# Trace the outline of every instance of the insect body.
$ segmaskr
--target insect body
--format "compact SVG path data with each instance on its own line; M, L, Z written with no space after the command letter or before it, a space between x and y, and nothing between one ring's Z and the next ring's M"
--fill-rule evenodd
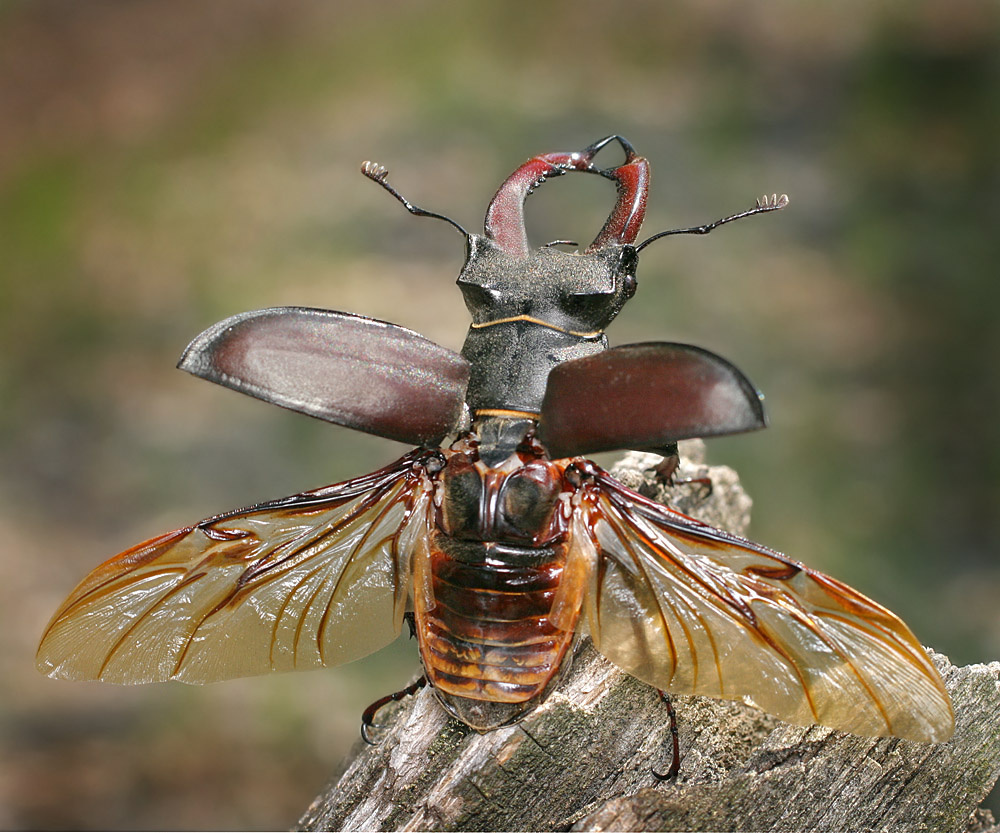
M355 480L220 515L136 546L95 569L69 596L46 629L38 654L39 669L56 677L135 683L174 679L192 683L348 662L390 643L411 611L426 676L448 712L480 731L517 721L546 698L567 668L574 635L588 631L600 651L623 669L660 689L751 701L787 721L918 740L946 740L954 717L941 679L916 639L896 616L850 588L762 546L706 525L631 492L584 456L610 449L645 448L673 454L677 440L751 430L765 425L759 394L738 369L712 353L686 345L659 342L608 348L604 330L635 291L639 250L667 233L704 233L734 219L784 207L777 197L710 225L661 233L635 245L647 201L648 165L622 138L611 136L579 152L547 154L527 161L505 181L489 206L484 236L468 233L452 220L411 205L387 183L385 169L366 163L363 169L415 214L445 219L465 235L469 255L458 281L474 320L460 356L396 325L342 313L302 308L280 308L236 315L194 339L179 366L197 375L303 413L418 446L394 464ZM599 174L618 184L617 204L595 240L582 255L527 246L523 198L546 178L572 171ZM594 156L615 140L626 151L623 165L599 169Z
M571 586L567 571L567 534L570 509L564 497L563 467L526 448L512 455L502 466L488 467L480 460L474 444L466 442L451 452L439 477L440 506L436 507L434 529L430 536L429 556L415 573L414 610L422 660L427 675L447 709L472 727L487 729L511 722L543 699L555 682L573 637L581 597L567 599L558 590Z

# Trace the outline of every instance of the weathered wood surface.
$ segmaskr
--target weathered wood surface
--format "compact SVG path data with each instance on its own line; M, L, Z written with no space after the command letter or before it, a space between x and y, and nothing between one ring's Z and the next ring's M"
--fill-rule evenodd
M954 739L941 745L859 737L819 727L792 727L742 704L697 697L674 697L679 722L682 765L679 779L660 783L651 772L670 765L668 717L654 690L617 670L584 642L577 646L571 675L548 702L516 726L480 735L446 716L427 689L378 715L387 726L378 747L357 746L345 770L305 812L298 829L311 830L871 830L998 831L988 813L976 810L1000 773L1000 663L954 668L944 656L934 655L955 705L957 724ZM628 485L718 526L743 533L751 505L731 469L712 467L712 495L696 484L676 486L667 495L647 470L649 457L631 454L614 472ZM689 443L679 477L705 475L702 445Z

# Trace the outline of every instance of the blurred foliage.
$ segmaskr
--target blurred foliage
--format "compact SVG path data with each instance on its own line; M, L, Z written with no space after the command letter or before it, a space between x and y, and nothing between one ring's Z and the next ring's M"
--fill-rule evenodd
M759 192L789 192L791 208L699 238L673 238L644 251L639 297L609 332L613 341L688 340L732 358L766 391L773 426L766 433L712 442L711 459L737 466L755 500L755 537L848 581L903 614L923 640L964 663L999 657L1000 448L993 425L1000 399L997 265L1000 261L1000 7L972 0L880 3L556 2L465 5L446 3L197 0L38 0L0 4L0 553L4 570L0 648L0 827L277 828L290 824L354 742L360 708L416 671L415 651L405 643L342 670L197 688L172 686L127 690L52 682L35 675L30 657L47 615L88 567L135 541L220 510L358 475L397 457L403 447L325 426L170 372L186 340L225 314L291 303L342 309L395 321L457 350L468 321L454 282L463 254L452 229L412 218L356 173L362 159L377 158L408 197L474 228L501 177L533 152L578 148L611 131L626 135L653 164L654 180L646 231L701 223L747 206ZM566 178L541 188L528 205L533 239L580 238L599 227L610 193L592 178Z

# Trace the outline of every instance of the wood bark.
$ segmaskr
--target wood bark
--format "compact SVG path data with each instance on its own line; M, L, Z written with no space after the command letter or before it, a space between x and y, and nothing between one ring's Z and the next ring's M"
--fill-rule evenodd
M343 772L317 797L298 823L301 830L845 830L999 831L988 812L977 809L1000 773L1000 662L956 668L942 655L932 653L953 699L958 724L953 739L944 744L921 744L893 738L865 738L823 728L790 726L743 704L698 697L673 697L680 729L681 769L678 778L660 782L652 772L666 770L671 760L668 715L655 690L616 669L583 638L575 648L572 671L560 689L520 724L481 735L445 715L428 688L380 711L378 721L385 726L378 746L357 745ZM631 453L613 471L628 486L724 529L744 533L751 505L732 469L704 466L702 443L685 443L678 479L711 476L712 490L697 482L666 488L650 469L660 458Z

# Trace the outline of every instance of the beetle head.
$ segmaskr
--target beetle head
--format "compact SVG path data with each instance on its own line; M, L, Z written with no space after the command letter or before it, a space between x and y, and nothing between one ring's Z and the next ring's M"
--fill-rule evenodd
M467 234L468 256L458 281L476 325L498 316L533 316L574 333L596 333L603 330L635 292L637 255L633 245L644 216L649 175L647 161L637 155L629 143L619 136L609 136L578 152L554 153L533 157L512 173L498 190L487 210L484 236ZM597 237L581 255L564 252L551 245L530 249L524 222L524 201L529 193L548 178L574 171L601 175L616 182L618 190L617 202ZM603 148L616 140L625 151L625 163L609 168L598 168L593 159Z
M475 325L506 318L527 316L576 334L596 334L605 329L635 292L637 257L634 246L627 244L608 245L590 253L574 254L548 246L530 251L526 257L515 257L488 237L469 235L467 259L457 280Z

